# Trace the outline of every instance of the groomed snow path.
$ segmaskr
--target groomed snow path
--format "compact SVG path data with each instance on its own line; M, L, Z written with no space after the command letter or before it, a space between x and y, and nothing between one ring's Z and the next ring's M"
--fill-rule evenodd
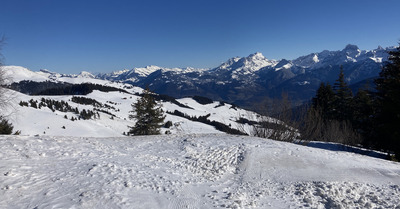
M257 138L216 134L196 135L104 138L0 136L0 208L178 208L339 208L400 208L400 164L350 153L329 151Z

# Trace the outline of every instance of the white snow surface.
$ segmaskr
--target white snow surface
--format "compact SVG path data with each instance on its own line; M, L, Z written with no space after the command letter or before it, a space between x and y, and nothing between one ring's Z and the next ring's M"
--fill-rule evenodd
M7 91L11 96L14 105L10 106L5 112L14 127L14 131L21 131L21 135L37 135L95 137L111 137L122 136L124 132L128 132L130 127L135 126L135 120L129 119L132 109L131 104L137 101L139 97L132 94L136 92L143 92L141 88L135 87L130 89L124 89L131 92L131 94L120 92L102 92L96 90L87 95L78 95L78 97L90 98L107 105L112 108L101 107L97 109L104 110L114 115L114 118L109 114L94 110L95 106L78 104L71 101L73 95L55 96L33 96L24 94L10 90ZM174 125L169 128L162 128L161 133L168 131L173 134L212 133L223 133L217 130L213 126L165 113L177 110L190 116L200 116L211 115L207 118L211 121L217 121L250 134L253 128L247 124L242 124L235 122L241 117L249 120L256 121L261 119L259 115L253 112L238 108L234 108L229 104L220 105L219 102L203 105L190 98L177 99L177 101L191 108L184 108L170 102L161 102L164 111L166 116L164 122L171 121ZM31 100L40 102L42 98L58 101L63 101L80 111L84 109L99 112L100 118L85 120L78 120L72 121L71 117L77 118L80 116L72 112L61 112L57 110L53 111L47 107L43 107L39 109L18 105L20 101L27 102ZM273 120L270 118L264 118L268 120Z
M278 71L284 69L288 69L292 67L294 65L292 63L288 63L282 66L283 67L275 68L275 71Z
M188 135L173 135L113 138L38 136L0 136L0 208L147 208L300 208L400 208L400 164L350 153L330 151L287 143L258 138L220 134L190 134Z
M63 75L44 70L33 72L25 68L6 65L8 76L13 76L13 81L29 80L77 83L88 82L112 86L124 89L130 93L94 91L85 96L113 108L105 109L116 117L100 112L100 119L70 121L70 117L77 117L76 113L53 111L46 107L37 108L15 105L4 111L14 126L14 130L21 130L21 136L0 136L0 208L186 208L400 208L400 164L346 152L331 151L252 137L226 135L208 125L167 114L166 121L170 120L174 124L169 130L172 135L133 137L122 137L122 132L126 132L136 122L128 118L131 104L139 98L135 94L143 89L124 84L94 79L90 73L84 72L79 75ZM203 105L190 98L176 100L192 108L185 108L169 102L162 102L164 111L177 110L191 116L204 116L210 114L208 118L251 133L251 126L235 122L241 117L255 121L261 117L252 112L217 102ZM16 105L20 101L39 100L43 98L68 102L73 108L92 110L93 106L73 103L70 96L31 96L8 90L6 95L10 95ZM255 58L262 58L260 54L254 54ZM162 134L168 129L163 128Z
M319 62L318 56L319 55L315 54L312 59L313 59L314 62L317 63Z

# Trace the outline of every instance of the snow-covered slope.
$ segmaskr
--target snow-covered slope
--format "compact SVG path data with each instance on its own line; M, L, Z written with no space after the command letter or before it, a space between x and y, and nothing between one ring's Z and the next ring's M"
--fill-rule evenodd
M68 74L61 74L47 70L43 69L39 71L33 71L29 69L19 66L1 66L1 68L5 74L7 84L10 84L14 82L28 81L45 82L43 81L60 82L64 82L73 84L88 83L98 84L108 86L119 88L124 88L128 86L120 83L99 79L95 78L95 76L88 72L84 71L77 75L73 74L72 75Z
M257 138L216 134L196 135L188 135L106 138L31 136L0 136L0 208L137 208L205 208L353 208L400 208L400 164L350 153L330 151Z
M74 96L70 95L56 96L34 96L24 94L10 90L9 94L13 95L12 106L3 114L10 115L10 121L14 126L14 131L20 131L24 135L50 135L73 136L99 136L103 137L116 136L120 136L129 131L129 126L134 126L135 121L128 118L132 110L131 104L137 101L139 94L143 92L142 88L123 83L117 83L110 81L97 79L93 78L90 73L84 72L78 75L62 75L45 70L34 72L22 67L14 66L6 66L3 69L10 81L7 83L23 81L35 81L39 82L48 81L59 83L79 84L86 83L98 84L118 88L117 90L106 92L95 90L91 93L87 95L77 95L88 99L92 99L99 103L99 105L87 105L81 104L71 101ZM214 126L171 114L176 111L191 117L207 116L208 121L215 121L226 125L233 129L239 129L243 132L250 133L251 126L247 124L241 124L236 121L242 117L252 121L256 121L260 119L259 115L253 112L238 108L226 103L214 102L207 104L201 104L190 98L185 98L174 101L161 101L166 117L165 122L171 121L174 126L162 129L162 133L183 133L187 134L192 133L221 133ZM83 111L93 111L96 117L86 120L80 120L78 114ZM68 103L63 108L58 109L45 104L45 100Z
M8 111L9 118L14 127L14 131L21 131L21 135L84 136L96 136L101 137L120 136L129 131L129 126L134 126L136 121L129 119L129 115L132 110L131 104L135 102L140 97L132 94L137 90L136 87L131 93L119 92L102 92L96 90L89 94L81 97L93 99L103 105L101 107L79 104L71 101L73 96L69 95L61 96L32 96L13 91L9 91L13 96L13 104ZM234 108L229 104L220 105L219 102L203 105L190 98L176 100L188 107L186 108L170 102L161 102L165 112L174 112L176 110L189 116L200 116L211 115L207 118L211 121L216 121L228 125L234 129L239 129L250 133L251 129L249 125L236 122L240 117L255 121L260 118L255 113L238 108ZM169 128L162 128L162 133L168 132L172 134L181 133L223 133L210 125L190 120L170 114L166 114L165 122L171 121L173 126ZM65 102L74 109L78 108L78 112L91 110L100 115L88 120L73 120L79 118L79 114L69 111L53 110L47 107L33 108L30 102L32 99L38 105L43 99L61 102ZM27 106L22 106L18 104L21 102L27 102Z
M18 82L23 80L27 80L36 81L40 82L48 80L54 80L50 78L52 74L48 71L44 70L38 72L34 72L26 68L19 66L1 66L2 71L3 70L5 78L7 78L6 82L8 82L5 84L9 84L13 82Z

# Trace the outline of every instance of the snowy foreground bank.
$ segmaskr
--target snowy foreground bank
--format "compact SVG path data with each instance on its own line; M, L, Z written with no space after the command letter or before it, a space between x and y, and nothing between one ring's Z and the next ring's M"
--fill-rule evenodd
M335 152L257 138L216 134L197 135L102 138L0 136L0 208L193 208L297 208L306 207L329 208L371 208L381 206L385 208L400 208L400 164L392 162L345 152Z

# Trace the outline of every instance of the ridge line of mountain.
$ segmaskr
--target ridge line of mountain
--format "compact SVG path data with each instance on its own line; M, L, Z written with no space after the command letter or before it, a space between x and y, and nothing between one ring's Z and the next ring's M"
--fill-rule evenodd
M246 57L234 57L215 68L209 69L181 68L164 68L156 66L148 66L144 68L137 68L105 74L94 75L87 72L83 72L77 75L69 75L56 73L45 70L37 71L35 76L39 76L43 79L57 80L72 78L79 78L83 81L89 79L100 79L104 82L113 82L126 83L144 88L149 87L152 91L177 98L188 97L197 95L211 98L212 100L224 101L254 110L256 106L265 103L270 103L274 98L278 98L284 93L288 94L295 105L305 102L312 98L321 82L334 83L338 76L340 67L343 67L346 81L349 85L362 82L377 76L389 56L387 51L395 49L395 47L378 48L373 50L361 50L355 45L348 44L343 50L331 51L325 50L318 53L313 53L290 60L283 59L279 60L267 59L259 51ZM19 77L31 80L35 73L26 69L21 71Z

